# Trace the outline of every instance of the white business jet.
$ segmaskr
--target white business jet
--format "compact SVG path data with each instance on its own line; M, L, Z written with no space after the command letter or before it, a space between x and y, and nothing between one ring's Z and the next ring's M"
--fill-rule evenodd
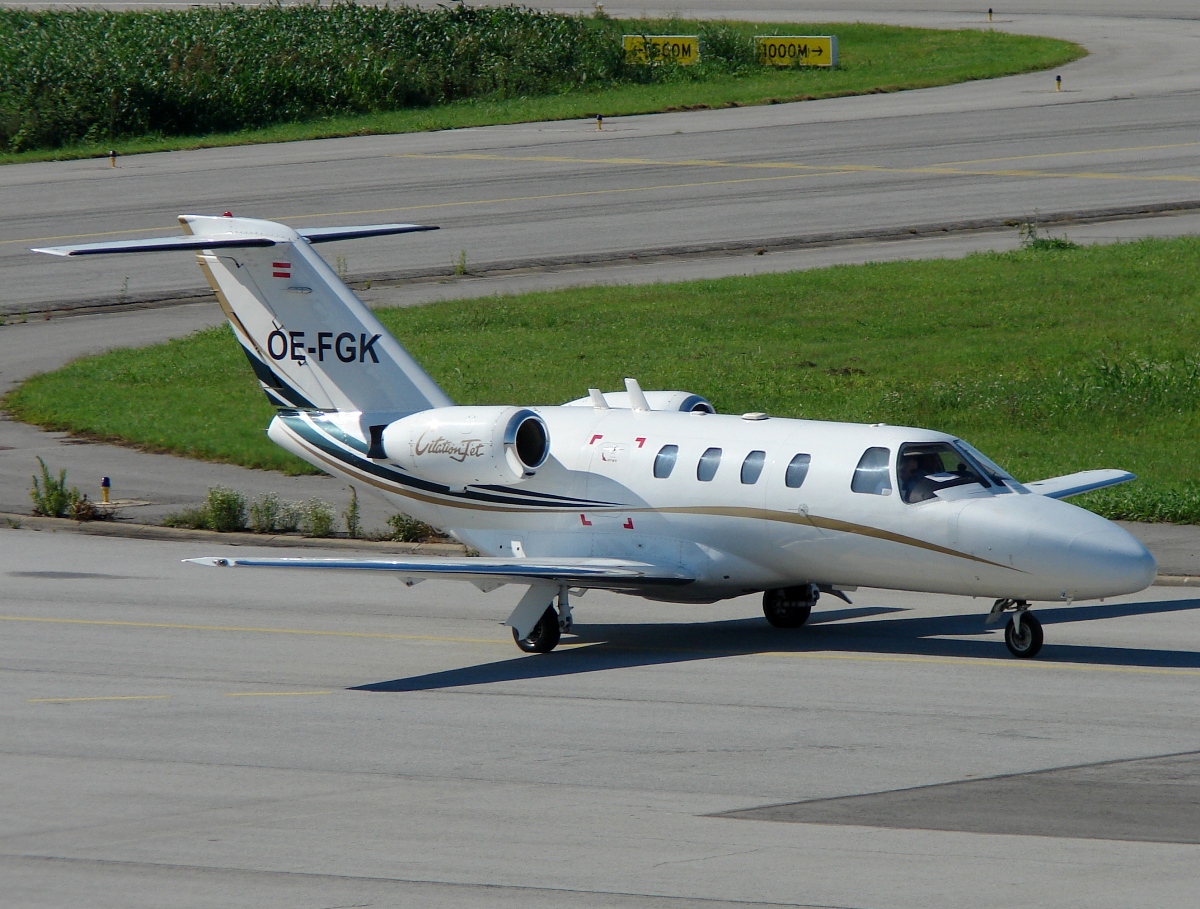
M403 224L304 230L247 218L187 215L179 217L187 236L37 249L62 256L192 249L276 413L268 429L271 440L325 471L380 491L403 511L449 532L481 557L368 559L206 558L187 560L208 566L389 571L410 585L429 578L467 579L485 592L507 583L528 588L507 621L522 651L548 653L573 624L570 594L601 588L661 601L698 604L762 591L765 617L776 628L802 627L822 592L841 597L861 586L995 598L988 625L1012 611L1004 636L1012 655L1033 658L1044 642L1040 623L1029 609L1031 601L1069 602L1139 592L1155 580L1156 563L1146 548L1120 527L1060 499L1135 478L1122 470L1094 470L1022 485L975 448L951 435L915 428L783 419L759 413L719 415L704 397L680 391L644 391L630 378L623 393L590 389L588 396L561 406L456 406L314 250L314 243L435 229Z

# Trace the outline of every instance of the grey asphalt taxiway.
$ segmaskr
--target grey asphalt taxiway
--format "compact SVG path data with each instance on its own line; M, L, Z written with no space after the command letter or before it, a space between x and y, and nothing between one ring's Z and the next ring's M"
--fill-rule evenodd
M577 600L578 635L544 658L521 655L500 625L520 591L428 582L409 590L393 579L202 569L179 559L254 550L249 546L104 538L0 526L0 907L498 906L1193 907L1200 888L1200 602L1191 589L1166 586L1099 604L1040 607L1048 644L1035 662L1012 660L978 600L861 590L852 605L823 601L808 629L785 635L766 626L755 597L704 607L663 606L596 592ZM1019 1L997 11L995 27L1078 39L1093 55L1064 69L1061 94L1046 73L891 96L613 120L598 134L591 123L544 124L130 158L0 168L0 311L29 321L0 328L0 386L83 353L170 338L217 320L209 302L60 319L61 308L186 296L200 286L189 256L141 262L59 262L27 254L29 246L161 233L178 211L236 211L308 224L420 219L443 225L438 234L324 249L350 277L372 280L372 302L402 302L572 283L658 280L1011 246L1014 219L1070 215L1053 230L1089 241L1196 232L1200 153L1194 115L1200 92L1200 21L1191 2ZM211 483L342 501L344 487L326 478L288 478L89 444L0 421L0 510L23 510L35 453L90 490L101 473L115 473L130 514L154 515L194 500ZM882 0L808 8L803 17L973 28L984 12L937 0L905 13ZM1200 563L1197 541L1150 529L1175 572ZM785 4L759 2L737 16L762 19L796 17ZM445 278L461 249L477 277ZM719 15L727 5L701 0L692 10Z
M250 550L0 529L0 799L0 905L25 907L634 906L782 905L840 907L1193 906L1200 886L1200 610L1193 591L1160 588L1100 604L1041 607L1048 643L1036 662L1010 659L997 631L985 632L978 600L862 590L850 605L823 602L809 627L795 634L769 629L753 597L711 607L674 607L593 592L577 602L578 634L550 656L520 655L500 621L516 599L514 587L482 595L465 583L424 584L410 591L391 578L293 574L181 565L181 557Z

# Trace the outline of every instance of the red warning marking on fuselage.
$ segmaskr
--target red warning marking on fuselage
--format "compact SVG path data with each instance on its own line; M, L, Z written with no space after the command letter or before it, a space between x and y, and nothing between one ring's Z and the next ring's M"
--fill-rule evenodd
M592 436L589 445L594 444L598 440L603 438L603 434L596 434Z
M592 522L587 519L585 514L580 514L581 524L584 526L592 526Z
M272 276L276 278L291 278L290 272L291 266L289 262L273 262L272 267L273 269Z
M635 440L639 449L643 447L648 438L644 437L636 437Z
M634 529L634 525L632 517L626 519L626 522L622 526L626 529L630 529L630 530Z

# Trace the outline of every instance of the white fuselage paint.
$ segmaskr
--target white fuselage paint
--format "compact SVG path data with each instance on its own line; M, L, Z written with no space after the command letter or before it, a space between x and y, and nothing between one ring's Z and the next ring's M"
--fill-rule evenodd
M485 556L515 556L514 545L528 557L606 557L680 566L696 583L649 594L676 601L708 601L808 582L843 587L863 586L1026 600L1071 600L1111 596L1143 590L1155 577L1154 557L1127 532L1095 514L1013 484L1002 491L977 484L956 487L918 504L906 504L897 493L896 452L904 442L954 441L952 436L923 429L774 418L756 421L728 415L564 406L536 408L549 429L552 453L535 475L509 489L525 497L535 493L556 504L482 503L455 489L416 491L363 470L361 453L323 433L323 451L275 418L270 438L320 468L378 488L406 513L446 530ZM890 449L890 495L851 492L851 481L860 458L870 446ZM784 485L786 465L797 452L812 455L808 473L799 489ZM766 452L764 468L755 484L741 483L741 463L752 450ZM653 476L654 459L664 445L678 445L676 466L665 480ZM710 482L697 479L697 463L703 451L722 448L721 464ZM326 414L349 437L366 440L358 414ZM314 427L319 420L302 415L293 418Z

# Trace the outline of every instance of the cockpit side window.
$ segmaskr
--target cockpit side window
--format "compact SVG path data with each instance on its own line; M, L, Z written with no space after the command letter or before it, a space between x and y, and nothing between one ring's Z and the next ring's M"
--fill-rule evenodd
M976 484L986 487L991 485L962 453L950 444L941 442L907 443L900 447L897 463L897 476L901 498L906 503L913 504L933 499L938 492L954 487L969 484Z
M857 465L851 484L852 492L879 495L890 495L892 489L889 471L890 449L882 447L872 447L865 451Z

